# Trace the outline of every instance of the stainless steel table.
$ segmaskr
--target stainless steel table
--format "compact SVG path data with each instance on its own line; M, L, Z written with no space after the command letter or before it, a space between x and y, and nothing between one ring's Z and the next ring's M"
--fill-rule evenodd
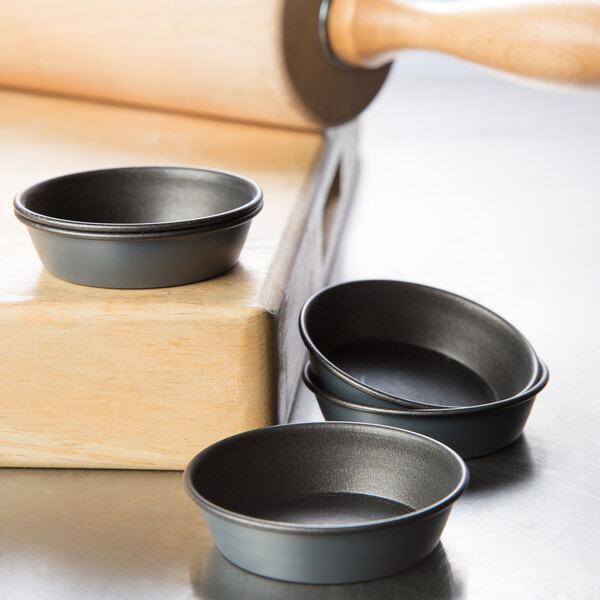
M265 580L236 569L217 553L196 507L184 496L180 473L9 469L0 471L0 598L204 598L208 599L391 598L532 598L579 599L600 597L600 561L598 557L600 474L598 354L600 285L600 95L559 95L520 88L481 77L430 80L398 75L363 118L362 172L356 201L334 273L334 280L383 277L417 281L452 290L485 304L510 320L528 336L551 370L551 383L538 399L523 437L509 448L491 456L468 461L472 479L470 489L456 505L437 551L413 570L389 579L345 586L301 586ZM300 388L293 415L295 421L321 418L315 400Z

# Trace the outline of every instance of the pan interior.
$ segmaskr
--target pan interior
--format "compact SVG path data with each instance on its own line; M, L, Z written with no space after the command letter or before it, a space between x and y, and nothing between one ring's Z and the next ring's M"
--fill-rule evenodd
M532 384L536 375L537 363L533 350L516 329L492 312L464 298L433 288L404 282L384 281L359 281L339 285L322 291L309 303L304 316L303 329L313 346L329 364L329 368L339 371L369 387L389 395L440 406L470 406L515 396ZM433 399L425 395L433 392Z
M47 181L30 189L22 201L26 209L45 217L81 223L109 224L113 225L124 224L183 222L205 218L240 208L252 200L256 191L249 183L230 174L207 170L170 167L148 167L117 169L80 173Z
M314 423L281 426L252 431L223 441L204 451L189 473L191 486L200 497L229 514L271 522L322 527L348 526L395 518L433 505L455 492L463 474L461 463L442 446L426 438L395 429L352 423Z
M414 509L402 503L370 495L346 493L323 493L304 496L298 496L282 499L277 499L246 510L247 515L256 518L288 523L311 525L334 525L341 526L392 518L412 512Z
M445 407L464 406L473 406L498 400L497 396L490 386L474 371L444 354L418 345L375 339L366 339L351 342L333 349L330 354L331 361L350 376L373 389L402 398L406 398L426 404Z

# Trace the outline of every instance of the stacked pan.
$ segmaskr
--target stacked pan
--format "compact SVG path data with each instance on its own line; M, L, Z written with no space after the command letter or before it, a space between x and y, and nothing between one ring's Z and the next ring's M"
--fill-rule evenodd
M548 370L525 337L511 324L488 309L468 299L436 288L400 281L371 280L344 283L322 290L307 301L300 314L300 332L309 351L309 361L303 373L304 382L315 395L326 419L333 421L354 421L392 426L424 434L449 446L465 459L494 452L515 441L522 433L536 397L548 382Z
M50 273L72 283L105 288L153 288L187 284L215 277L227 271L238 261L251 221L263 207L262 191L257 184L240 175L208 168L171 166L141 166L97 170L65 175L36 184L18 194L14 200L15 214L26 226L42 262Z
M521 434L536 396L548 381L548 371L525 338L502 318L474 302L438 289L396 281L358 281L327 288L308 300L300 315L300 330L311 355L303 378L320 403L327 422L289 424L243 432L206 447L190 463L183 478L189 495L200 507L218 548L233 564L265 577L301 583L346 583L383 577L408 569L430 554L438 543L453 506L467 487L469 475L463 459L493 452L514 441ZM133 167L72 174L39 183L18 194L14 203L16 215L26 226L43 263L52 274L75 283L110 288L146 288L185 284L217 276L235 265L252 219L262 208L261 188L242 176L211 169L175 167Z
M185 473L186 490L200 508L218 547L227 559L244 569L266 577L302 583L346 583L383 577L408 569L434 551L453 505L467 487L469 476L463 459L495 452L519 438L537 395L548 382L548 371L527 340L513 326L488 309L462 297L435 288L397 281L357 281L326 288L308 300L300 313L300 329L311 358L304 371L304 381L315 394L328 423L293 423L242 433L207 447L192 460Z

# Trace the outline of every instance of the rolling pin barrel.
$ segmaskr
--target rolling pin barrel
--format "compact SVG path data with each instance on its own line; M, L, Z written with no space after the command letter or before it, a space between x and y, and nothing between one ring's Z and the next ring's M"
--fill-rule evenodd
M0 11L0 85L159 108L180 112L305 129L321 129L327 125L347 121L361 112L377 94L387 75L388 66L372 70L338 68L323 53L318 31L320 0L170 0L85 0L22 0L18 2L3 2Z
M4 2L0 11L0 85L160 108L175 111L305 129L318 129L356 117L375 97L386 78L392 53L407 47L433 49L514 73L569 83L592 83L600 81L600 5L577 3L520 4L502 8L473 9L462 0L440 5L437 10L414 1L407 5L389 0L172 0L167 4L160 0L90 0L84 3L73 0Z

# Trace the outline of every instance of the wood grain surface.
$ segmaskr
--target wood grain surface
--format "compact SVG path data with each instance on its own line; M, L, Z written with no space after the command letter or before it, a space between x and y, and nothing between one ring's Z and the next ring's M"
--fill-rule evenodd
M395 0L331 0L327 25L319 29L320 0L172 0L168 5L159 0L90 0L82 3L75 0L24 0L0 5L0 85L20 89L35 90L236 120L266 123L284 127L315 130L348 121L358 115L377 94L386 79L393 54L405 48L421 48L452 54L493 68L521 75L573 84L599 83L600 79L600 4L591 2L532 2L525 0L477 8L473 2L399 2ZM342 66L340 60L354 66Z
M297 384L302 359L301 344L296 328L297 311L305 298L323 283L331 252L323 254L323 210L339 161L352 161L355 131L353 126L323 135L249 126L6 91L0 93L0 189L3 200L0 212L0 404L0 464L12 466L73 466L182 468L195 452L226 435L285 419ZM253 222L239 264L222 277L193 285L153 290L115 290L84 287L58 280L43 270L23 225L13 216L12 197L21 188L48 177L79 170L133 164L185 164L223 168L249 176L264 188L265 208ZM342 167L346 178L353 173L351 162Z
M318 16L321 0L173 0L167 4L160 0L89 0L85 2L74 0L24 0L17 3L3 2L0 7L0 84L21 89L38 90L232 119L314 130L347 121L361 112L375 96L386 78L388 67L372 71L337 68L323 52L318 34Z
M571 84L600 84L600 4L580 2L522 2L485 6L463 1L447 3L415 2L399 2L395 0L332 0L328 25L330 43L336 56L351 65L366 67L376 67L389 61L395 52L409 47L439 51L490 67L518 75Z

